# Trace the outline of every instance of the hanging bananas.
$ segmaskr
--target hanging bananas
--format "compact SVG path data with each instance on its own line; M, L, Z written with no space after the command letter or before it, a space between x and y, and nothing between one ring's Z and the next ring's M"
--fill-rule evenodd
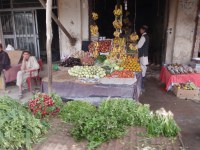
M98 14L96 12L92 12L92 18L94 21L98 20Z
M90 25L90 31L93 36L97 36L98 32L98 26L96 25Z
M139 37L136 33L132 33L130 36L130 40L134 42L136 42L139 38Z

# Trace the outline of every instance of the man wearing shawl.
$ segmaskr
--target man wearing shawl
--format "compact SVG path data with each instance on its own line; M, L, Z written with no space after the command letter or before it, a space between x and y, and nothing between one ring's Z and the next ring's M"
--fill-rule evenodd
M10 68L10 59L8 55L4 50L3 52L3 47L1 43L0 44L0 75L1 73L4 69L6 70Z

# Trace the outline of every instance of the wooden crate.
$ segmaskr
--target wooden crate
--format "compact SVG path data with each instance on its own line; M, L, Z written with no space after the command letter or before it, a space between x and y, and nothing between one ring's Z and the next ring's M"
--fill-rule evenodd
M200 100L199 94L199 90L198 89L196 90L190 90L178 89L175 85L173 88L173 92L178 98L183 99L198 100Z

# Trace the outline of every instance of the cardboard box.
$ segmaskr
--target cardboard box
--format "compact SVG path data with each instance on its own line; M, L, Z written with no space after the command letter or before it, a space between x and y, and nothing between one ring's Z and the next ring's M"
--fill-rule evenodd
M190 90L178 89L175 85L173 88L174 95L175 94L178 98L183 99L198 100L200 100L199 94L199 90L198 89L196 90Z
M19 50L15 50L13 51L5 51L7 52L11 62L11 66L14 65L20 64L19 63L22 56L23 51Z

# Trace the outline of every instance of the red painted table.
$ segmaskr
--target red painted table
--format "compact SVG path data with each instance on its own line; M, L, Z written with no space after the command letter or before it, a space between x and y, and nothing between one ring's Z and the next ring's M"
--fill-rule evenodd
M166 84L166 90L169 90L173 83L184 83L189 81L194 82L196 86L200 87L200 74L193 73L191 74L180 74L174 75L169 72L165 67L162 67L162 69L160 75L161 82Z

